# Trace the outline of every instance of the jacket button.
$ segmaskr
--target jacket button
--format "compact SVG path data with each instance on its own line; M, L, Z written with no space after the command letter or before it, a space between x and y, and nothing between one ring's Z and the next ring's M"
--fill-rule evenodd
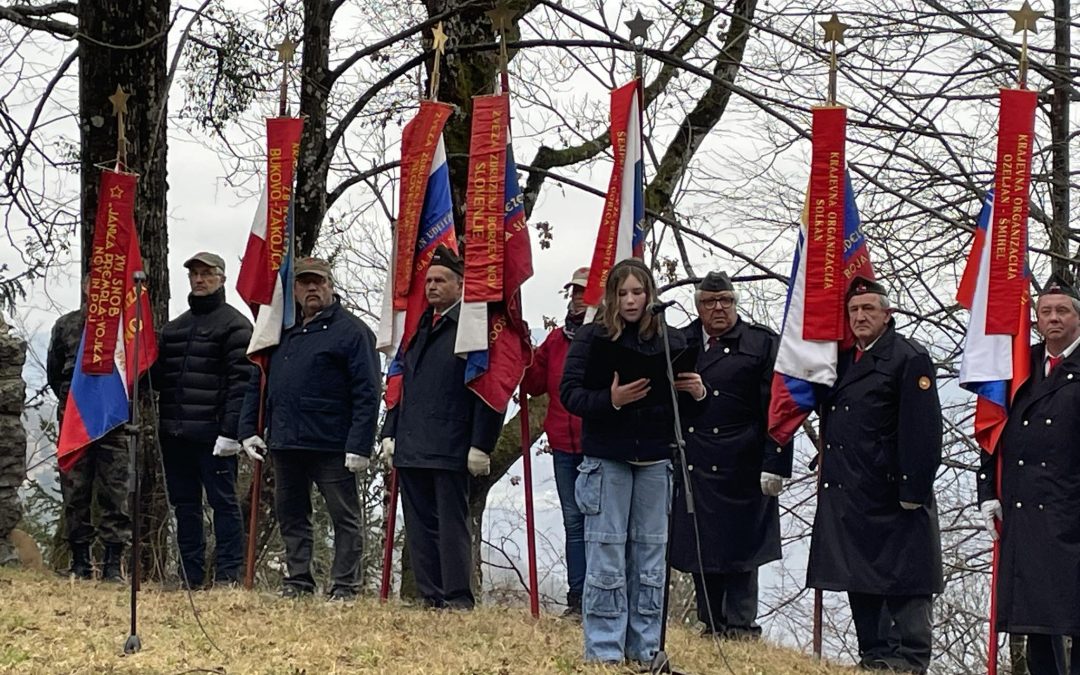
M1018 466L1023 467L1024 465L1024 459L1023 461L1022 459L1017 461Z
M908 480L908 476L906 475L902 475L902 480L906 481Z
M1044 505L1039 503L1038 508L1040 511L1044 510Z
M718 434L718 428L713 428L713 432L714 434Z
M1052 424L1052 420L1051 418L1047 418L1045 421L1046 426L1047 425L1051 425Z
M830 408L831 411L835 411L836 410L836 406L834 405L833 404Z
M781 447L777 447L776 450L777 453L781 453L783 452Z
M1028 420L1024 420L1022 424L1026 427L1027 426L1029 425L1029 421Z
M844 408L845 411L850 411L850 410L849 406L845 405Z
M1073 378L1073 373L1070 373L1066 376L1068 380L1072 380Z
M1044 461L1045 462L1041 462L1040 465L1043 468L1047 467L1046 466L1046 462Z
M981 480L985 480L987 477L988 476L984 473L980 473L979 475L979 479Z
M713 393L714 397L718 397L719 395L719 391L715 389Z
M724 351L725 355L726 354L730 353L730 349L729 347L725 347L723 351Z
M322 327L325 331L328 328L328 327L329 326L324 324Z
M711 468L713 472L716 472L717 470L717 466L715 465L714 464Z
M831 445L832 444L826 443L825 447L827 448L825 449L831 449Z
M828 489L829 488L829 484L830 483L826 482L822 484L824 489Z
M1022 503L1023 502L1017 501L1015 505L1016 508L1018 509L1022 508Z
M688 428L688 432L690 433L694 433L694 426L693 428L692 426Z
M688 465L687 468L687 470L692 472L694 468L693 465Z

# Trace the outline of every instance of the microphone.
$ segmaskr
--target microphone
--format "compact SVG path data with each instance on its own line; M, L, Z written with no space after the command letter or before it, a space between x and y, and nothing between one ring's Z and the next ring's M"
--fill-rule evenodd
M657 315L663 313L668 308L676 304L677 300L670 300L668 301L651 303L647 308L647 311L652 315Z

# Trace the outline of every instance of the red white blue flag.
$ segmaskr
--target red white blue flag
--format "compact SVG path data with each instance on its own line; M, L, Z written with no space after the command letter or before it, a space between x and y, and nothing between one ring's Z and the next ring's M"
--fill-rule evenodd
M644 245L644 138L642 128L642 87L640 79L635 79L611 92L611 119L610 134L614 162L584 297L585 304L591 307L599 306L608 274L615 264L631 257L642 258Z
M974 422L976 441L983 450L993 454L1005 425L1009 404L1016 391L1030 375L1030 322L1029 299L1026 291L1013 312L1020 328L1018 335L992 334L988 332L991 245L996 221L994 191L989 191L981 210L973 243L957 295L958 302L970 312L959 376L960 385L977 395ZM1029 279L1025 266L1024 278Z
M807 254L808 218L804 212L790 278L784 320L772 384L768 423L769 433L777 443L783 445L790 441L801 424L816 407L820 397L836 382L838 355L842 340L832 339L818 340L805 338L805 330L812 314L806 300L807 277L813 274ZM845 170L843 178L843 266L838 282L846 287L855 276L873 278L873 272L865 241L860 228L860 220L850 179ZM838 301L843 310L843 296Z
M278 345L283 331L295 324L295 303L293 295L293 272L295 236L293 188L295 164L303 128L303 120L298 118L274 118L267 120L267 170L266 187L261 197L253 222L237 281L238 294L251 308L256 320L247 353L257 363L264 365L265 350Z
M532 358L532 349L527 326L522 317L520 286L533 274L530 237L525 217L524 198L519 186L510 133L509 114L509 94L505 92L499 95L475 97L473 103L473 128L466 219L467 225L465 294L459 323L455 352L466 355L466 385L488 405L501 413L505 411Z
M421 317L428 305L424 289L426 275L435 251L440 244L456 252L449 173L442 131L453 109L448 104L422 100L418 114L404 127L402 141L401 182L399 209L377 340L377 348L391 358L387 376L386 405L392 408L400 401L404 353L417 329Z
M102 174L92 247L84 329L66 402L57 450L60 471L67 471L85 451L85 447L129 420L131 383L148 370L157 357L157 347L148 292L144 287L137 298L133 275L143 267L134 220L134 204L137 178L132 174L104 170ZM138 343L135 335L139 317Z

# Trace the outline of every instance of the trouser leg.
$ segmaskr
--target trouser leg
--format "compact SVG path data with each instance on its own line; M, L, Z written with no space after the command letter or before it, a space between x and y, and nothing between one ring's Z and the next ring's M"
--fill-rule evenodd
M1065 666L1065 653L1063 636L1058 635L1029 634L1026 640L1026 652L1029 675L1064 675L1068 672Z
M327 505L334 531L334 556L331 568L331 591L337 590L353 594L359 590L359 572L362 544L361 514L356 476L344 466L344 453L319 453L318 459L313 461L314 479Z
M586 571L584 535L584 515L577 506L574 496L574 485L583 456L557 451L553 451L552 456L557 492L559 497L565 534L565 552L568 588L568 599L575 599L580 602Z
M671 462L664 461L646 466L632 466L633 490L629 519L629 545L627 579L627 593L629 612L626 643L626 658L648 663L659 649L663 606L664 585L666 578L665 549L667 538L671 491Z
M122 545L130 544L132 533L129 481L130 458L127 437L120 428L110 432L96 443L95 462L95 485L96 497L100 512L100 520L98 530L100 538L105 544Z
M586 578L583 590L583 624L585 660L593 662L622 661L625 655L628 616L627 595L627 557L629 516L633 489L633 478L630 465L621 461L585 458L575 486L576 501L585 515Z
M724 614L726 618L729 637L746 638L753 638L761 635L761 628L756 623L758 608L758 569L747 571L724 574Z
M861 662L867 663L876 659L888 658L891 654L888 639L890 625L885 608L885 597L879 595L848 592L853 622L855 626Z
M706 632L722 634L727 626L727 620L724 614L724 575L708 573L704 574L692 573L692 577L695 590L697 617L705 626Z
M73 546L91 545L94 538L94 529L91 518L91 508L93 492L95 461L93 456L94 448L92 443L67 470L60 474L63 503L65 532L69 544Z
M203 519L202 485L200 475L200 448L171 439L163 441L162 446L167 491L176 521L176 532L182 573L181 580L191 586L200 586L204 583L205 565L205 547Z
M410 562L419 594L427 605L438 607L443 605L443 589L438 548L439 523L437 510L433 470L401 468L397 470L401 491L403 512L405 520L406 538L410 556Z
M279 450L274 452L275 496L275 508L282 539L285 545L287 573L283 583L287 586L293 586L305 592L314 591L315 583L311 571L313 545L311 493L312 480L309 473L310 453L306 451Z
M236 483L238 471L238 461L236 456L224 457L215 457L210 447L206 452L200 454L200 470L207 501L212 510L215 542L214 581L221 583L238 582L242 579L245 543L243 516L236 491Z
M473 566L472 561L472 543L468 502L470 478L466 472L435 470L434 474L436 505L438 516L438 544L440 575L442 582L443 600L446 606L458 609L473 609L475 601L471 586Z
M925 673L929 665L932 647L932 596L889 596L886 601L892 625L892 631L896 638L896 643L893 647L894 667L898 669L906 669L912 672Z

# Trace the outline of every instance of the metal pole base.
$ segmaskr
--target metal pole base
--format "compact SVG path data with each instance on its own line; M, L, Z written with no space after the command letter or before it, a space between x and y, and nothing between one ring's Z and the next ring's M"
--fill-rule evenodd
M125 655L131 655L140 651L142 647L140 639L138 635L133 633L134 634L129 635L124 645L123 651Z
M672 671L669 658L664 650L661 650L656 652L650 664L648 672L651 674L672 673Z

